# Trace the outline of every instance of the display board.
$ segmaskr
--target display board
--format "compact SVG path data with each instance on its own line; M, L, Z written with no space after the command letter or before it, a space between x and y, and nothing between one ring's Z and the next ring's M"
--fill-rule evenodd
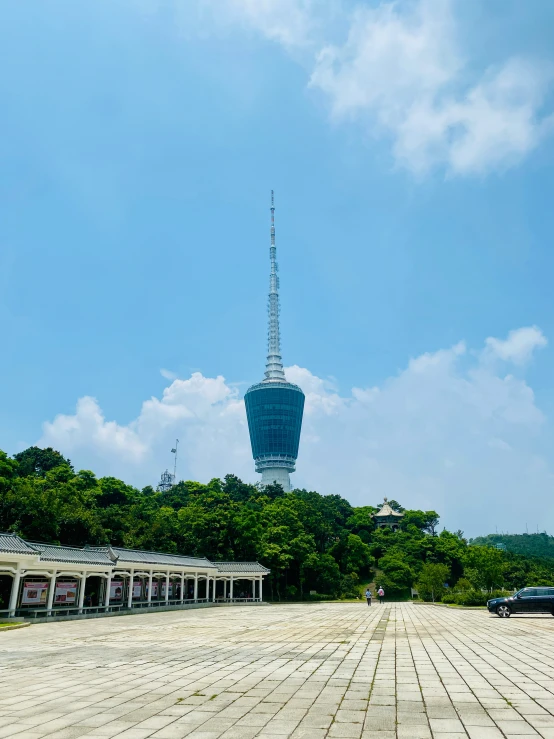
M110 600L121 600L123 596L123 582L121 581L111 580L110 587Z
M45 582L36 582L24 581L21 601L21 605L35 605L42 606L47 604L47 595L49 583Z
M61 604L68 605L76 603L77 593L77 582L56 582L55 599L55 604Z
M135 599L139 599L141 598L142 588L142 584L140 580L135 580L134 582L133 580L133 585L132 598Z

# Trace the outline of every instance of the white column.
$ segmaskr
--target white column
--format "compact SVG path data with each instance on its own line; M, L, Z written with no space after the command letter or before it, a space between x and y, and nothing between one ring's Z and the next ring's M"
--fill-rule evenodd
M111 581L113 576L113 572L109 572L107 577L106 579L105 602L105 606L107 612L110 602L110 591Z
M152 579L153 581L152 574L152 569L149 573L148 582L148 592L147 601L150 605L152 598Z
M217 580L215 576L214 576L212 580L213 584L212 598L212 602L215 602L216 600L216 592Z
M17 606L18 597L21 579L21 572L18 565L18 567L12 581L12 587L10 595L9 606L9 617L14 617Z
M255 584L256 580L255 579L251 579L252 598L254 601L255 597Z
M54 571L52 575L50 575L50 585L48 591L47 605L47 609L48 615L52 609L55 592L56 580L57 571Z
M169 570L166 574L166 585L165 600L166 604L168 603L169 599L169 582L170 584Z
M182 572L181 579L180 600L181 604L183 603L185 595L184 588L185 590L185 576Z
M260 603L262 600L262 590L263 580L263 576L260 576L259 585L259 597Z
M86 571L82 573L81 578L79 593L78 609L78 613L81 614L83 609L85 593L86 583L87 579L87 575Z
M226 602L227 598L227 594L228 590L227 585L228 582L227 579L225 579L223 580L224 588L224 599Z
M197 602L198 598L198 575L199 574L195 573L194 578L194 594L193 592L194 601Z
M130 610L132 607L133 584L134 582L134 569L130 569L130 573L129 581L127 606Z
M232 601L234 596L233 592L234 586L234 579L232 575L231 574L230 581L230 600Z

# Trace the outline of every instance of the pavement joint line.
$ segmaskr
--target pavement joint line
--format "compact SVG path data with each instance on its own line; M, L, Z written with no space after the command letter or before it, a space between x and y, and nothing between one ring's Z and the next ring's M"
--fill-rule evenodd
M534 732L534 727L528 723L522 714L510 704L509 704L512 709L519 713L522 719L529 727L529 736ZM478 697L472 687L467 682L462 673L458 673L462 677L468 688L477 699L478 701ZM447 644L455 651L459 653L459 651L455 645L450 640L446 639ZM499 690L495 688L496 692L508 705L509 701L502 694ZM495 724L497 729L501 732L503 736L507 736L498 725L494 718L490 718ZM448 655L442 650L445 657L452 665L452 662ZM517 688L517 685L509 677L507 679ZM480 656L472 649L476 657ZM459 710L455 707L454 708L459 715ZM529 699L533 700L532 697Z

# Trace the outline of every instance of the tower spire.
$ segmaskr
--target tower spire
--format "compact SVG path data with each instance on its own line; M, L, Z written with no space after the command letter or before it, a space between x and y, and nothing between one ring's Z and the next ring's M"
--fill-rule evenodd
M274 202L274 192L272 189L270 210L271 216L270 239L270 281L268 307L268 351L265 375L265 381L278 380L285 381L285 376L280 352L279 305L279 287L278 266L276 259L275 230L274 215L275 211Z

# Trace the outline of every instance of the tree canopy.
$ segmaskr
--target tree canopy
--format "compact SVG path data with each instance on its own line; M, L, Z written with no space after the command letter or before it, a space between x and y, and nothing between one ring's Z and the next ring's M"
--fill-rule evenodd
M70 461L54 450L32 447L12 457L0 451L0 531L12 532L30 540L78 546L106 544L207 557L212 560L256 560L270 568L268 596L277 599L358 597L368 583L383 586L388 596L403 597L416 582L423 596L438 598L448 584L449 591L459 582L472 589L517 588L530 584L551 584L554 580L554 561L500 551L491 546L469 545L462 532L438 531L439 517L435 511L405 510L395 501L390 502L405 513L398 531L376 529L371 514L377 510L373 506L354 507L341 495L321 495L314 491L296 490L286 494L279 485L263 487L245 483L232 474L205 484L193 481L180 482L163 493L148 486L140 490L114 477L97 477L91 470L74 471Z

